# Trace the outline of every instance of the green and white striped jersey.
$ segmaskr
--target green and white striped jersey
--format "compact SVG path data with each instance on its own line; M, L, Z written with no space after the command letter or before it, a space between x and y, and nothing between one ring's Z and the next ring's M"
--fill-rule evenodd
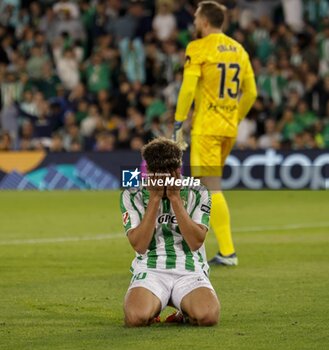
M208 275L209 268L207 262L204 245L196 251L191 251L189 247L180 232L174 212L168 199L163 199L160 203L154 234L148 249L143 255L137 253L131 267L132 272L138 267L161 269L172 269L188 271L203 271ZM121 195L121 207L123 222L126 234L132 229L138 226L141 221L147 207L149 199L149 192L144 188L132 188L123 191ZM211 198L207 189L203 185L197 188L182 188L180 194L184 205L188 213L194 222L209 227L209 223L211 203Z

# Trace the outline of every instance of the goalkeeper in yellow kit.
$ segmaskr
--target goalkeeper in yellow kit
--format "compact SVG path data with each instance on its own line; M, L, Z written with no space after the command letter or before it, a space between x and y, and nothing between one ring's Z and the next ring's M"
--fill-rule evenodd
M214 1L201 1L195 14L195 25L199 39L191 42L187 47L183 81L178 100L175 116L175 126L174 137L184 150L187 145L183 139L182 126L194 101L194 111L191 135L191 171L193 176L200 177L204 185L212 192L211 225L215 233L219 246L219 252L209 263L215 265L237 265L238 261L231 236L230 217L226 201L221 191L220 181L224 164L235 142L239 122L247 115L257 96L257 90L253 70L247 53L239 43L224 34L222 30L226 8Z

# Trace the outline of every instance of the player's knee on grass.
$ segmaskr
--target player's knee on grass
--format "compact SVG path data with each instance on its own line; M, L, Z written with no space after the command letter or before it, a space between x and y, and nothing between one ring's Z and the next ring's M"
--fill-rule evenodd
M207 307L203 308L202 305L196 305L191 308L191 310L189 310L188 314L193 324L200 326L213 326L219 323L219 304L217 303L213 303Z
M159 299L152 293L148 290L144 288L134 288L127 292L124 304L125 325L129 327L137 327L146 326L150 324L153 319L161 310L161 303Z
M216 325L219 321L220 309L220 305L218 300L214 292L208 289L200 288L183 298L181 305L182 310L188 315L192 323L199 326L212 326Z
M200 326L213 326L217 324L219 320L219 308L215 306L213 310L207 310L207 312L203 311L196 311L194 315L194 319L197 325Z
M141 327L149 325L152 319L153 319L152 315L144 310L139 309L141 308L137 308L135 309L129 309L125 310L125 325L128 327Z

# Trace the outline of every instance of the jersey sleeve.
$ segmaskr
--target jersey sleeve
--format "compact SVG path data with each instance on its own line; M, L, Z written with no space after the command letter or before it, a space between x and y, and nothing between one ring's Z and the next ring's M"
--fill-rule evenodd
M243 81L246 81L250 79L255 79L254 74L254 73L250 60L249 56L245 51L245 56L243 64L244 68Z
M139 213L137 208L134 204L134 197L132 193L131 194L129 190L124 190L121 194L120 204L123 224L125 231L126 235L132 229L136 227L140 224L141 220L140 213Z
M175 118L176 121L182 122L187 119L188 113L191 107L195 94L197 88L198 80L198 76L188 75L184 77L180 92L178 98L176 109Z
M245 53L244 68L244 73L241 86L242 95L239 101L238 115L239 123L247 115L255 101L257 96L257 87L253 70L249 57L247 53Z
M202 224L203 225L208 229L209 229L209 225L211 206L211 196L209 192L206 188L201 188L201 189L198 193L196 201L196 204L191 216L192 220L198 224Z
M184 75L193 75L199 77L201 76L201 66L203 62L203 61L200 48L200 44L196 41L190 43L187 47L185 57L184 71Z

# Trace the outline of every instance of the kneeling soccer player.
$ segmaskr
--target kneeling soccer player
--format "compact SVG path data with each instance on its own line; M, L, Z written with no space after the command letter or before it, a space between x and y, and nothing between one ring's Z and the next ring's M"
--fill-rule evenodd
M179 187L176 183L161 187L161 180L146 188L131 189L123 191L121 198L121 208L125 230L129 241L136 253L131 269L133 276L124 301L125 324L130 327L137 326L145 326L151 324L154 320L167 305L173 306L182 312L177 313L182 322L188 319L190 323L201 326L211 326L217 324L219 317L219 302L215 292L208 278L209 269L205 253L204 242L208 228L211 202L209 193L205 187ZM153 180L165 179L163 173L169 174L176 179L181 179L180 170L182 163L182 152L175 142L162 138L158 138L147 144L142 151L142 155L147 164L148 172L154 174Z

